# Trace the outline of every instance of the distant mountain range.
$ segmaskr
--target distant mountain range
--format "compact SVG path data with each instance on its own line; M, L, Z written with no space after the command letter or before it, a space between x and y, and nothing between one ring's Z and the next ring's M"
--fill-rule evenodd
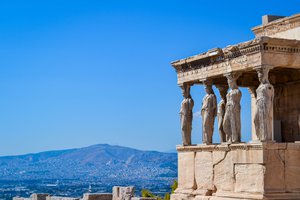
M49 179L58 180L62 179L91 180L125 180L123 181L130 180L146 180L150 181L175 179L177 176L177 157L176 153L165 153L154 151L143 151L120 146L113 146L105 144L100 144L83 148L55 151L50 151L33 154L29 154L17 156L10 156L0 157L0 180L38 180Z

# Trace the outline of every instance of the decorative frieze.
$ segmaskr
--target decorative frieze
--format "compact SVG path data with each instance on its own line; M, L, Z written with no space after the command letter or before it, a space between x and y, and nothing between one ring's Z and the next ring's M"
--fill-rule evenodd
M300 41L282 39L265 37L256 38L256 39L222 49L218 49L218 53L213 56L207 53L191 57L173 62L172 64L175 69L177 73L178 79L178 84L180 85L186 82L191 82L198 83L200 78L201 79L219 77L226 73L230 72L247 71L252 70L254 66L258 65L267 64L270 62L270 64L274 65L273 60L269 57L268 57L267 53L276 53L284 55L289 54L300 54ZM279 64L282 66L273 66L276 67L281 67L289 64L282 65L282 60ZM290 60L286 60L287 62Z

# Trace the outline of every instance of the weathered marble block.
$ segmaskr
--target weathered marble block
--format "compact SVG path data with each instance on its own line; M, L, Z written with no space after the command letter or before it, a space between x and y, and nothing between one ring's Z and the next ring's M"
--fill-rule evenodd
M206 195L211 194L214 189L213 178L213 156L212 152L207 152L203 151L205 152L196 152L195 163L195 177L197 189L196 192L198 194Z
M67 197L57 196L50 196L46 198L48 199L46 200L80 200L80 198Z
M112 193L86 193L84 194L83 195L83 200L112 200Z
M33 200L45 200L51 196L49 194L41 193L33 193L35 194L31 194L30 199Z
M132 200L130 199L135 196L134 195L135 190L133 186L126 187L114 186L113 189L112 200Z
M179 152L178 155L178 187L176 191L180 192L181 193L191 193L195 188L195 152L185 151L183 152Z
M261 143L247 144L243 144L183 146L177 146L178 154L178 182L179 187L171 197L172 200L209 200L226 200L249 199L253 200L258 199L266 199L270 200L277 199L285 200L290 199L300 199L300 143Z

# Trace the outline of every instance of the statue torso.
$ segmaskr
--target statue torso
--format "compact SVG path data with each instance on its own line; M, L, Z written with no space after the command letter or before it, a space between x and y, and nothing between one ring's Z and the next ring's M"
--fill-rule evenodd
M236 106L240 106L239 102L240 104L241 95L242 95L239 89L235 89L233 90L232 90L228 93L226 97L227 97L227 101L226 106L231 106L235 107Z
M263 100L266 101L271 100L272 96L273 98L274 93L274 89L272 85L270 84L260 84L256 91L257 97L257 101Z
M202 105L202 109L216 108L216 98L215 94L206 94L204 98L203 99Z
M180 114L190 114L192 113L193 105L194 107L194 102L192 98L186 98L182 101L181 105Z

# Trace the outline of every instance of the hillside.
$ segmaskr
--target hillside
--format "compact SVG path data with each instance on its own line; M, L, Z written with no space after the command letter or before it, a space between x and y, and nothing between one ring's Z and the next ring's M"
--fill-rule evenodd
M164 153L153 151L142 151L130 148L118 146L113 146L105 144L100 144L82 148L57 151L52 151L16 156L10 156L0 157L0 180L43 180L52 179L101 180L149 180L160 180L171 179L177 176L177 157L175 153Z

